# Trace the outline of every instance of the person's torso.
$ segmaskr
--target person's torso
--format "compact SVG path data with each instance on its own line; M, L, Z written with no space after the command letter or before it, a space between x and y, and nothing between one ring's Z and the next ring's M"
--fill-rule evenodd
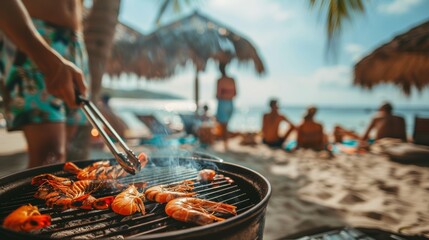
M302 134L305 138L313 139L311 138L319 138L322 134L323 136L323 129L321 125L319 123L311 121L304 121L298 128L298 134Z
M219 80L219 86L218 84L219 90L219 98L225 100L230 100L234 98L236 92L234 80L232 78L226 77L224 77Z
M391 115L389 116L385 116L381 118L377 119L376 127L377 131L376 135L376 139L387 138L397 138L402 139L405 135L404 130L405 132L405 127L404 120L400 117Z
M298 128L298 134L297 138L298 138L299 147L318 149L322 146L323 142L323 129L321 125L319 123L311 121L304 121Z
M268 142L274 142L279 140L280 139L279 134L279 128L281 121L282 123L282 118L280 114L276 113L269 113L264 115L264 121L263 136L264 140Z
M55 24L59 26L65 27L77 32L82 30L82 0L24 0L22 1L31 17L46 21L50 23Z

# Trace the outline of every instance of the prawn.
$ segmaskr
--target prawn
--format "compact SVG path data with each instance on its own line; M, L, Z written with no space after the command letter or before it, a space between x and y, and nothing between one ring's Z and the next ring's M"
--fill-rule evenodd
M203 225L226 220L223 218L221 218L214 215L215 213L228 214L236 215L236 207L232 205L202 199L192 198L187 198L180 198L174 199L168 202L165 209L166 214L179 221L188 222L194 223L198 225Z
M3 223L3 227L16 231L22 231L27 232L45 227L51 225L51 217L48 215L39 213L37 206L33 206L30 204L24 205L18 208L8 215L5 219Z
M213 181L215 179L216 173L214 170L208 169L204 169L200 171L199 170L199 174L198 178L199 180L204 182Z
M53 208L57 209L64 210L72 208L78 208L90 210L93 209L107 209L113 201L114 197L113 196L109 196L97 199L88 193L82 192L73 193L72 191L53 190L46 194L44 199L47 206Z
M77 166L71 162L66 162L63 169L66 171L77 175L77 178L81 180L89 180L100 179L98 180L107 179L114 179L124 177L130 175L119 165L111 165L109 161L98 161L89 166L82 169ZM142 169L146 165L148 161L147 157L144 153L140 153L138 157Z
M144 194L139 192L137 188L141 189L145 187L147 185L144 183L137 187L134 184L129 186L128 188L116 196L114 200L111 205L112 210L116 213L123 215L130 215L135 213L136 212L141 212L143 216L145 213L145 209L144 204L145 196Z
M32 178L31 184L34 185L39 186L47 182L55 183L68 186L72 185L73 181L67 178L61 177L56 176L52 174L41 174Z
M148 200L154 201L160 203L166 203L173 199L181 197L191 197L197 194L196 193L191 191L193 190L194 186L193 187L194 182L189 180L185 180L181 182L173 184L163 185L159 185L148 188L145 192L145 195Z
M53 175L48 175L41 177L39 177L31 183L40 184L34 196L39 199L45 200L47 206L53 208L64 210L78 207L84 209L107 209L113 201L114 197L113 196L109 196L97 199L90 195L93 192L102 187L113 188L122 188L123 185L114 181L108 181L106 180L102 181L94 180L66 181L58 181L57 177Z

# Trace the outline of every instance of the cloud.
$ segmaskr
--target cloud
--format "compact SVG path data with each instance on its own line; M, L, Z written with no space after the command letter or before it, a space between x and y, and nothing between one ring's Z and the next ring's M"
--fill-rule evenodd
M344 48L346 53L350 55L351 59L355 62L359 61L363 56L364 48L363 46L358 44L352 43L348 43Z
M250 0L218 0L209 2L209 7L224 12L229 12L229 14L235 15L239 17L244 18L248 21L257 21L266 20L279 22L283 22L292 18L293 16L293 12L287 10L277 2L270 1Z
M407 12L413 7L417 5L423 1L421 0L393 0L388 3L383 3L379 5L378 6L378 11L383 13L390 14L402 14Z
M311 75L306 77L309 83L316 88L321 89L331 89L333 90L349 88L351 87L351 69L349 66L341 65L334 65L336 66L321 67L315 70Z

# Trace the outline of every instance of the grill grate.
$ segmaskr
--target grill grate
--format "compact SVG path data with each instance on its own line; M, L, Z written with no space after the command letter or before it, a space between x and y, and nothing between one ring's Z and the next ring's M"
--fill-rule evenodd
M54 239L67 238L88 238L107 237L117 239L138 237L149 234L166 232L194 227L195 225L181 222L174 220L164 213L165 204L161 204L148 201L145 202L146 215L142 215L139 213L129 216L122 216L115 213L111 209L101 210L91 210L71 209L61 212L46 207L44 201L32 197L37 189L29 184L16 189L15 193L6 199L4 197L0 198L0 219L4 219L9 213L20 206L30 203L38 207L41 213L51 215L53 224L49 227L33 233L43 238L50 238ZM232 182L225 178L221 178L209 183L200 183L195 181L198 174L198 170L191 166L164 167L147 166L143 171L134 176L129 176L121 179L120 182L127 184L139 182L148 182L147 187L162 184L168 184L178 182L185 180L195 180L194 190L197 194L195 197L214 201L227 203L236 206L237 214L240 214L254 206L257 201L243 184L233 176L222 170L216 172L232 179ZM112 195L117 195L120 191L102 191L92 194L95 198ZM70 177L74 177L66 172L60 172L57 176Z

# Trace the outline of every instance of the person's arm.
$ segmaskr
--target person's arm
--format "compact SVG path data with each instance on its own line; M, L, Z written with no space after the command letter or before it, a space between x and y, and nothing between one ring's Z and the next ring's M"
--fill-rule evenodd
M295 147L299 148L303 146L302 132L301 125L296 128L297 132L297 146Z
M266 116L264 113L262 121L262 129L261 127L263 138L264 136L264 135L267 130L266 131L267 125L266 120Z
M366 130L362 138L363 141L365 141L369 139L369 135L374 127L375 127L376 120L375 118L373 119L372 120L370 124Z
M281 116L283 121L287 122L290 126L291 129L295 129L295 125L288 119L284 116L282 114Z
M219 99L220 99L221 93L221 82L220 78L217 82L216 93L216 98Z
M282 120L288 123L290 126L288 130L285 134L283 138L283 141L286 141L291 133L296 129L294 128L296 128L292 122L287 119L284 115L281 115Z
M234 79L232 79L234 88L233 98L234 97L237 95L237 89L236 84Z
M7 36L21 51L25 53L33 60L45 77L45 81L48 92L62 99L71 107L77 107L75 97L75 88L82 94L85 94L86 88L82 72L73 64L62 57L47 44L34 27L29 15L21 1L15 0L4 0L0 2L0 28Z

